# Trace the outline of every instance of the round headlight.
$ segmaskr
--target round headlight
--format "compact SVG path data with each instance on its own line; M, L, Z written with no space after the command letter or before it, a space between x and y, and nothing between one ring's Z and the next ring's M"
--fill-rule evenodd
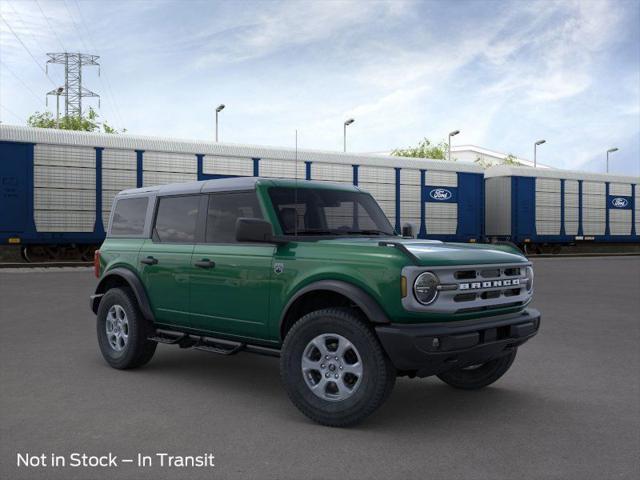
M416 298L421 304L426 305L433 303L437 296L438 292L437 287L439 284L439 279L433 272L424 272L417 277L414 284L414 294Z
M533 291L534 275L533 269L531 266L527 266L525 271L527 292L531 293Z

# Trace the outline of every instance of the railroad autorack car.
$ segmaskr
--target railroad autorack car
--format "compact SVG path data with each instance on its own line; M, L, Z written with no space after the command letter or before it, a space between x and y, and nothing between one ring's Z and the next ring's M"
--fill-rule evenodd
M640 241L640 218L637 208L640 203L639 177L612 175L552 169L536 169L524 167L496 166L485 171L485 187L486 235L491 239L512 241L530 251L544 249L545 244L556 246L580 242L617 243L636 243Z
M419 237L452 241L480 241L483 233L483 169L471 164L386 156L350 154L219 143L126 135L104 134L0 125L0 168L2 201L0 205L0 244L20 244L27 259L53 259L66 253L90 256L93 248L103 240L114 196L123 189L226 177L251 176L344 182L354 184L374 195L398 233L406 223L413 225L414 234Z

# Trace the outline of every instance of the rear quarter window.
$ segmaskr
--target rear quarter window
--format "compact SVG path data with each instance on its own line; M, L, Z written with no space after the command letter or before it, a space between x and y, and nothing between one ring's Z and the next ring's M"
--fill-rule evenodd
M118 199L115 206L109 234L121 236L138 236L143 234L144 230L146 214L149 200L148 197L139 197L135 198L126 198Z

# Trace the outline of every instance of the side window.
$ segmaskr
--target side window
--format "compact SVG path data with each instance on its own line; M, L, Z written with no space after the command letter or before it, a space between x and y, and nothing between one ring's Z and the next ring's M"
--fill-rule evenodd
M200 195L191 195L189 196L161 197L159 200L155 226L153 234L154 240L166 243L187 243L194 242L195 238L199 204L200 200Z
M235 234L236 220L241 217L250 218L263 218L256 194L257 193L253 192L246 192L215 194L210 195L207 219L206 234L206 243L236 243Z
M116 203L109 234L122 236L131 235L139 236L143 234L148 203L148 197L138 197L136 198L125 198L119 199Z

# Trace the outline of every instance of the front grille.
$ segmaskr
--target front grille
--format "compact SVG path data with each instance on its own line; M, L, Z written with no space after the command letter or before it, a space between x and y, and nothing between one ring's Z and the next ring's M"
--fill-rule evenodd
M484 311L525 305L530 301L531 292L527 291L526 264L506 264L500 265L460 266L452 267L405 267L403 274L411 286L420 273L430 271L437 275L440 281L440 290L436 299L433 303L427 306L419 304L413 296L409 295L403 299L403 304L408 310L444 313L464 313L478 311Z

